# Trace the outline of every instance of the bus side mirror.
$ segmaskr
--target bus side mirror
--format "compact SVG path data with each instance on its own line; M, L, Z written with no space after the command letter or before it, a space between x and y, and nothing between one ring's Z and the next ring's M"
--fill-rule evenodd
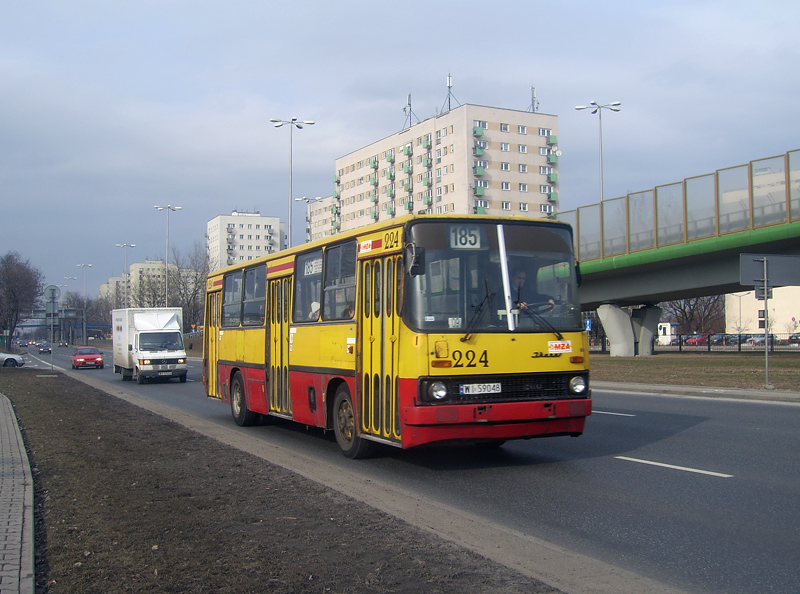
M425 252L424 248L418 247L413 243L409 243L405 247L404 259L407 264L407 271L410 276L417 276L424 274L425 264Z
M575 265L576 281L577 286L580 287L582 283L582 275L579 262L576 261Z

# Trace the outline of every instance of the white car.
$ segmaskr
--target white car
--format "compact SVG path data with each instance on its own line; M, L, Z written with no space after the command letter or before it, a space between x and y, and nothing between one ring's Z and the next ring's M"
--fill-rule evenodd
M22 355L18 354L4 353L0 353L0 366L7 367L20 367L24 365L24 359Z

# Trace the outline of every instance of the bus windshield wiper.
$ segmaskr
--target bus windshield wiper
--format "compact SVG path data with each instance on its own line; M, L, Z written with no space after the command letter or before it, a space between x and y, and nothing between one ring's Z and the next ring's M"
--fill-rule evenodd
M491 307L492 300L495 294L489 292L488 283L488 278L485 277L485 289L486 293L481 303L476 308L467 325L466 334L460 340L463 342L467 342L472 336L474 328L483 316L483 314L487 309Z
M521 310L528 314L532 319L548 329L556 336L558 340L563 340L563 335L541 314L528 308Z

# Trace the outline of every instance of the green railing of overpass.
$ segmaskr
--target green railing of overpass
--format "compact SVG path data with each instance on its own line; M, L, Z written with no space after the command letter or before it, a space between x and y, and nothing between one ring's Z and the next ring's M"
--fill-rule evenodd
M571 224L575 230L576 254L581 263L598 261L586 269L614 267L620 264L631 265L639 258L654 261L731 247L741 247L758 242L761 235L800 237L800 149L758 160L617 198L559 213L557 218Z

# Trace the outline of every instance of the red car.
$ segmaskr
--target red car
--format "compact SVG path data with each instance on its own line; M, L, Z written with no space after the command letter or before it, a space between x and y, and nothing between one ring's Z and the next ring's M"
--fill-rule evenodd
M84 367L104 368L103 354L96 348L92 347L79 347L74 350L72 354L72 369L78 369Z
M694 335L687 339L686 339L685 343L687 346L692 345L696 346L701 345L707 345L708 337L704 335Z

